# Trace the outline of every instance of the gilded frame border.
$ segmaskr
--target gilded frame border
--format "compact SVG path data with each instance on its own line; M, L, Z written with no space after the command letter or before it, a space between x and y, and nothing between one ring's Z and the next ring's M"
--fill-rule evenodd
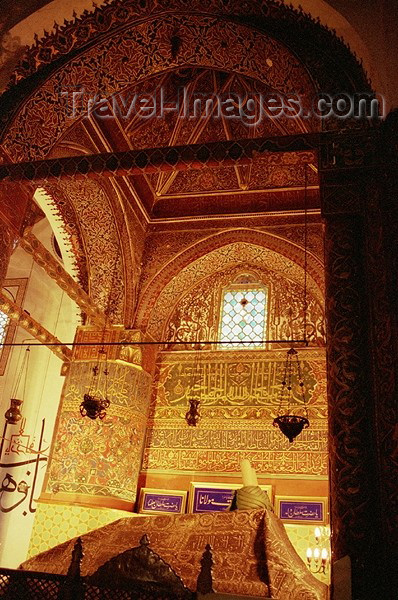
M230 490L235 491L243 487L241 483L230 483L196 482L191 482L190 487L188 501L188 512L191 513L211 512L209 511L200 511L194 510L195 499L197 490L204 489L202 490L226 491ZM259 486L262 490L266 491L269 497L270 502L274 507L273 498L273 486L270 484L259 484Z
M183 514L186 512L187 498L188 492L183 490L168 490L152 488L141 488L140 490L138 508L138 513L143 514ZM153 496L153 502L156 508L156 501L160 507L160 498L165 502L170 501L177 499L181 501L177 510L167 510L166 504L164 510L154 508L152 509L145 506L149 496Z
M277 516L285 523L302 524L317 524L322 525L327 523L328 509L328 497L279 496L275 496L275 508ZM291 517L287 517L287 511L290 511ZM310 515L309 509L316 512L311 514ZM314 515L318 512L318 518Z

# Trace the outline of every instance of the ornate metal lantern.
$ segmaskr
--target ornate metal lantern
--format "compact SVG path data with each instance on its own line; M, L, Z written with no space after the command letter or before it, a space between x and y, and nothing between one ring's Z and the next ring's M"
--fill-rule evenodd
M110 402L107 396L108 391L107 380L108 371L107 362L107 356L102 347L98 355L98 363L92 368L93 376L88 392L84 394L82 403L80 405L80 413L82 417L88 417L93 420L98 419L103 420L106 415L106 410L109 406ZM105 354L105 367L103 371L104 379L103 385L104 393L101 392L101 376L100 363L99 359L101 354Z
M117 265L119 258L116 254L113 269L112 281L108 293L107 306L105 312L105 319L102 332L101 346L97 354L97 360L96 365L92 368L93 376L87 393L84 394L83 399L80 405L80 413L82 417L87 417L93 420L98 419L103 420L106 416L106 411L110 404L108 397L108 381L107 377L109 373L108 366L108 353L105 349L105 342L107 325L109 321L109 316L111 308L112 296L112 291L115 281Z
M199 362L200 350L201 347L199 343L195 343L194 348L197 352L194 361L190 391L189 408L185 416L186 421L188 425L196 427L201 417L199 410L201 397L201 391L202 381L201 370Z
M279 415L273 420L273 426L278 427L285 436L292 442L301 433L304 428L308 428L309 424L307 406L301 369L297 351L292 347L287 353L280 397L279 409L278 411ZM301 397L304 416L296 414L291 409L293 402L293 378L296 369L297 383L299 389L299 393Z
M91 419L94 420L98 418L101 420L105 418L106 414L106 409L110 406L110 401L106 398L102 398L96 397L86 393L80 406L80 412L83 417L87 416Z
M10 406L6 411L4 416L8 424L12 425L18 423L22 419L22 415L20 410L20 406L21 406L23 401L18 399L12 398L10 401Z
M185 416L186 422L187 420L188 425L192 426L196 426L197 425L199 421L201 416L199 412L199 410L200 400L192 398L190 398L189 401L190 406Z
M10 400L10 406L7 410L4 415L7 424L14 425L18 423L22 418L22 414L20 409L26 396L26 387L30 353L30 349L29 345L26 349L12 392L12 397ZM22 384L22 400L17 398Z

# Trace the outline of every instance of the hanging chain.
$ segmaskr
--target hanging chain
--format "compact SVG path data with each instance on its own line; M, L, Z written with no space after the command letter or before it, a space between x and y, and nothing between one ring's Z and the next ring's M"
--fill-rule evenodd
M304 167L304 279L303 302L303 338L306 345L308 347L307 332L307 311L308 307L307 292L307 281L308 253L308 219L307 208L308 200L307 196L308 184L308 164L306 163Z
M281 392L280 393L280 400L278 409L278 413L281 414L283 406L286 402L287 405L287 412L289 412L290 401L288 388L291 387L288 380L291 380L290 357L289 353L288 353L285 361Z
M308 420L308 410L306 397L305 392L305 387L303 378L302 373L301 365L298 357L298 353L296 353L297 368L298 378L299 385L301 393L301 397L303 404L305 416Z
M12 391L12 397L17 398L18 392L23 374L25 370L25 376L23 390L23 399L25 399L26 387L26 382L29 362L30 352L30 346L28 345L24 354L21 364L21 366Z
M192 372L192 383L190 391L189 406L188 410L185 416L188 425L193 426L197 425L201 417L199 409L201 403L202 387L202 374L200 356L200 344L195 342L194 347L197 353L194 358L194 362ZM199 387L197 398L193 391L197 384Z

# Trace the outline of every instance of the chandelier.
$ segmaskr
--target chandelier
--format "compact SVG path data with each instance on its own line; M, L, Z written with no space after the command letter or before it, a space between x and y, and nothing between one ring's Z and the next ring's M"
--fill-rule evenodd
M316 544L315 547L308 547L306 553L307 561L307 565L310 571L315 574L320 573L325 574L330 564L330 527L326 526L324 527L315 527L314 534Z

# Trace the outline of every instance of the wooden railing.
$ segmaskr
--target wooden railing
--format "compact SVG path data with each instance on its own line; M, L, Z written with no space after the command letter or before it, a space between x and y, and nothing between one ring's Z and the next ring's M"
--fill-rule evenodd
M200 562L201 567L197 580L196 591L189 590L181 579L167 563L150 548L148 537L144 535L140 541L140 545L112 558L94 573L88 576L81 576L81 565L84 554L81 537L76 541L68 571L66 575L0 568L0 599L11 600L216 600L261 600L257 597L213 593L212 569L213 563L211 547L207 544Z
M128 600L193 600L197 599L197 594L192 592L177 596L175 592L165 589L162 585L151 582L133 582L130 589L124 589L100 587L89 584L82 577L77 580L70 580L67 576L35 572L6 569L0 569L0 598L6 600Z

